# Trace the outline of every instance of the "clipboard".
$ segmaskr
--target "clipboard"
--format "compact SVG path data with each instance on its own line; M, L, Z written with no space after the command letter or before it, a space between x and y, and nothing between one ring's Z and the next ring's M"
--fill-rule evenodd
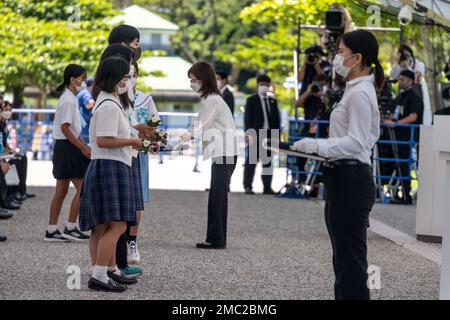
M310 154L292 150L292 146L288 143L283 142L279 141L278 143L278 147L271 146L271 142L268 138L264 138L262 142L263 147L268 150L275 152L280 152L285 153L292 156L301 157L319 161L328 162L328 158L323 157L316 154Z
M8 154L6 155L0 155L0 160L10 160L16 157L16 155L14 154Z

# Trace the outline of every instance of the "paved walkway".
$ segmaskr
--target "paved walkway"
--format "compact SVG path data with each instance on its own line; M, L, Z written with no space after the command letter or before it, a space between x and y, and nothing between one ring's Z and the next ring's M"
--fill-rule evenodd
M333 299L333 280L330 245L323 219L323 203L309 200L282 199L261 195L249 196L235 192L230 195L228 249L221 251L202 251L194 248L195 242L204 240L206 221L207 192L200 191L152 190L152 202L146 209L139 239L140 251L143 258L142 266L145 272L139 283L123 294L100 294L89 291L86 286L89 269L88 244L72 243L56 244L43 242L44 231L47 223L49 202L53 191L51 187L30 188L39 197L27 201L21 211L12 219L0 222L0 233L8 236L8 241L0 244L0 299L224 299ZM369 263L378 266L381 272L381 289L372 291L372 299L438 299L439 264L407 248L370 231L369 236ZM377 218L377 227L388 224L406 233L413 233L414 207L376 205L372 218ZM69 290L66 285L67 277L66 270L69 265L80 265L82 273L82 290ZM206 169L191 184L204 188ZM185 185L174 172L168 172L173 184ZM65 202L61 222L66 221L69 201ZM232 188L238 188L240 177L236 176L236 181ZM439 245L429 247L439 251Z

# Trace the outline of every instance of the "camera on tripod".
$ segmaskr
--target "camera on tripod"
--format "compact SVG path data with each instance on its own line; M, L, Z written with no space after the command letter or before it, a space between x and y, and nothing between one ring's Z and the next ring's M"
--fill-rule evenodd
M346 24L344 11L340 9L331 9L325 12L325 31L323 35L323 39L322 40L328 51L334 54L336 45L337 38L344 33Z
M378 102L380 109L380 113L382 117L382 118L387 119L392 117L392 105L395 98L394 95L392 88L392 83L395 81L388 78L387 78L382 89L378 95Z

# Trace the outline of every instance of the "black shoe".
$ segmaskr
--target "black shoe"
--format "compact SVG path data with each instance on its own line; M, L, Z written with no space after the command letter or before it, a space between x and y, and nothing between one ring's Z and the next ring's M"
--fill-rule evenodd
M27 195L19 193L20 192L18 192L14 194L13 199L17 201L22 202L26 200L28 198Z
M114 292L123 292L128 289L126 285L116 283L114 280L110 279L109 278L108 283L105 283L96 279L92 277L91 277L88 282L88 287L93 290L99 291Z
M136 278L131 278L120 275L118 275L110 271L108 271L107 274L111 279L120 284L126 285L130 285L138 283Z
M0 206L1 208L9 210L19 210L21 208L20 205L15 204L9 201L7 201L3 202Z
M49 242L70 242L70 239L65 238L60 232L59 230L54 231L56 232L50 233L47 230L45 236L44 241Z
M7 238L6 236L0 236L0 242L4 242L8 239Z
M9 211L4 210L0 210L0 220L4 220L9 219L14 216L12 215L14 214L7 212Z
M33 198L37 196L35 194L31 194L24 192L26 193L22 193L22 195L24 195L28 198Z
M68 239L78 241L85 241L89 240L89 236L88 236L83 233L77 228L74 229L69 231L66 226L63 232L63 236Z
M245 194L253 195L256 193L250 188L245 188Z
M196 244L196 248L203 249L224 249L227 247L224 245L215 245L210 243L206 243L206 242L204 243L198 243Z
M263 194L269 195L273 195L278 194L272 189L267 189L269 190L264 190Z
M7 200L11 203L11 204L20 206L24 203L21 201L15 199L15 198L11 198Z

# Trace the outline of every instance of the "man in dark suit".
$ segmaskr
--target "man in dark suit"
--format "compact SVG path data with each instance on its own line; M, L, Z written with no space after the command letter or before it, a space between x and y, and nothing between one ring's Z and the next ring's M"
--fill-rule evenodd
M278 108L276 99L267 95L271 83L271 79L266 75L260 75L257 79L257 87L258 93L251 96L246 101L244 117L244 121L247 143L244 173L244 186L246 194L254 194L252 187L257 161L261 161L263 165L262 179L264 187L264 194L273 194L275 193L271 187L272 177L273 173L271 152L262 147L262 142L265 137L269 138L274 137L279 138L280 134L280 114Z
M233 93L231 91L228 86L228 74L225 72L217 72L216 75L217 85L221 93L221 95L224 100L229 107L231 111L231 112L234 116L235 101Z

